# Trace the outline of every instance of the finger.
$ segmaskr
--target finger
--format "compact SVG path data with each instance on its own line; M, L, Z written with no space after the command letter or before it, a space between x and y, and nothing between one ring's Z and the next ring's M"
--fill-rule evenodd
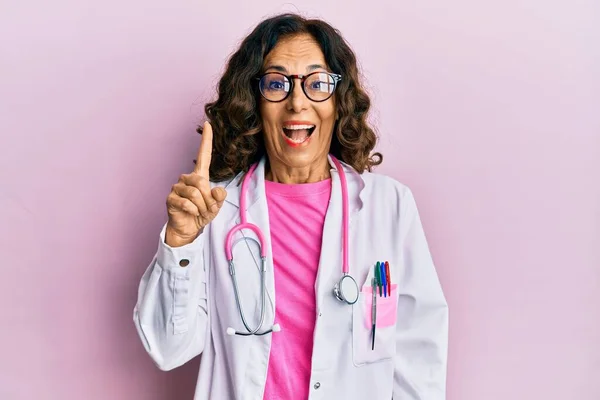
M201 192L199 188L194 185L190 185L185 182L179 182L173 186L173 190L177 195L190 201L194 204L198 211L201 216L207 217L207 206L204 200L204 197ZM189 177L186 179L190 180Z
M212 214L217 213L226 197L227 193L225 189L221 187L217 187L210 189L210 185L206 185L200 184L199 187L200 192L208 209ZM196 181L204 178L197 176L192 176L186 179L190 181Z
M209 177L209 169L211 161L212 149L212 144L213 134L212 127L208 121L206 121L203 128L201 141L198 152L196 164L194 172L203 176L207 178Z
M212 192L212 196L220 205L224 201L227 195L227 193L225 189L221 187L216 187L212 189L211 194Z
M182 174L179 179L179 182L186 185L195 187L199 190L204 187L205 187L210 189L210 181L206 178L198 174L194 173L188 174Z
M210 186L206 187L206 186L202 185L200 189L201 194L203 198L207 208L210 212L214 214L218 211L219 207L216 200L213 198L212 193Z
M167 197L167 206L169 209L173 209L178 211L182 211L195 216L199 216L200 214L198 209L194 203L188 199L180 196L173 192Z
M207 178L197 174L183 174L180 179L182 184L192 187L197 191L193 192L189 192L195 197L191 198L197 205L201 213L205 213L208 209L212 214L218 211L217 201L212 197L210 184ZM208 215L202 214L203 216L208 217Z

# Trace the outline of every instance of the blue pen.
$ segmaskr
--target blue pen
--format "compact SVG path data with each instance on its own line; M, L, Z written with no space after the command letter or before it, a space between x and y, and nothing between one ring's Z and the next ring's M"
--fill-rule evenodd
M385 264L386 263L382 262L380 264L380 273L383 289L384 297L387 297L387 284L385 268Z

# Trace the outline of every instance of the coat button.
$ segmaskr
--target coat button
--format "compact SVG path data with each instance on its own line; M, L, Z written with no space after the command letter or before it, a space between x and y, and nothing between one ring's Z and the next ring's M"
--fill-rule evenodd
M320 382L316 382L314 385L314 389L319 389L321 385Z
M183 259L179 261L179 265L182 267L185 267L189 265L189 260L187 259Z

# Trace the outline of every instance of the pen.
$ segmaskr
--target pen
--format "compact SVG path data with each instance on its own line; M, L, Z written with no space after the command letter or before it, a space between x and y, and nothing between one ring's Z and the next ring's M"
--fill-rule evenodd
M380 265L380 273L382 284L383 289L383 293L384 297L387 297L387 284L386 277L385 266L384 262L381 262Z
M381 278L381 271L380 264L379 260L376 264L375 269L375 274L376 284L379 291L379 295L381 298L382 293Z
M375 337L376 329L376 303L377 295L376 278L372 278L372 311L371 309L372 317L372 350L374 350Z
M385 263L386 275L386 279L388 291L388 295L391 296L391 276L389 263L387 260Z

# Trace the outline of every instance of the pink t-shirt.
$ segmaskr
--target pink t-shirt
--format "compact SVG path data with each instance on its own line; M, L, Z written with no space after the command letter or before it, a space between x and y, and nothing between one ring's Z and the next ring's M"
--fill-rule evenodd
M320 257L325 216L328 207L331 191L331 178L317 183L290 185L265 181L274 265L276 299L275 322L281 325L282 331L272 334L272 343L264 399L269 400L291 400L308 398L313 344L313 334L316 317L315 282Z

